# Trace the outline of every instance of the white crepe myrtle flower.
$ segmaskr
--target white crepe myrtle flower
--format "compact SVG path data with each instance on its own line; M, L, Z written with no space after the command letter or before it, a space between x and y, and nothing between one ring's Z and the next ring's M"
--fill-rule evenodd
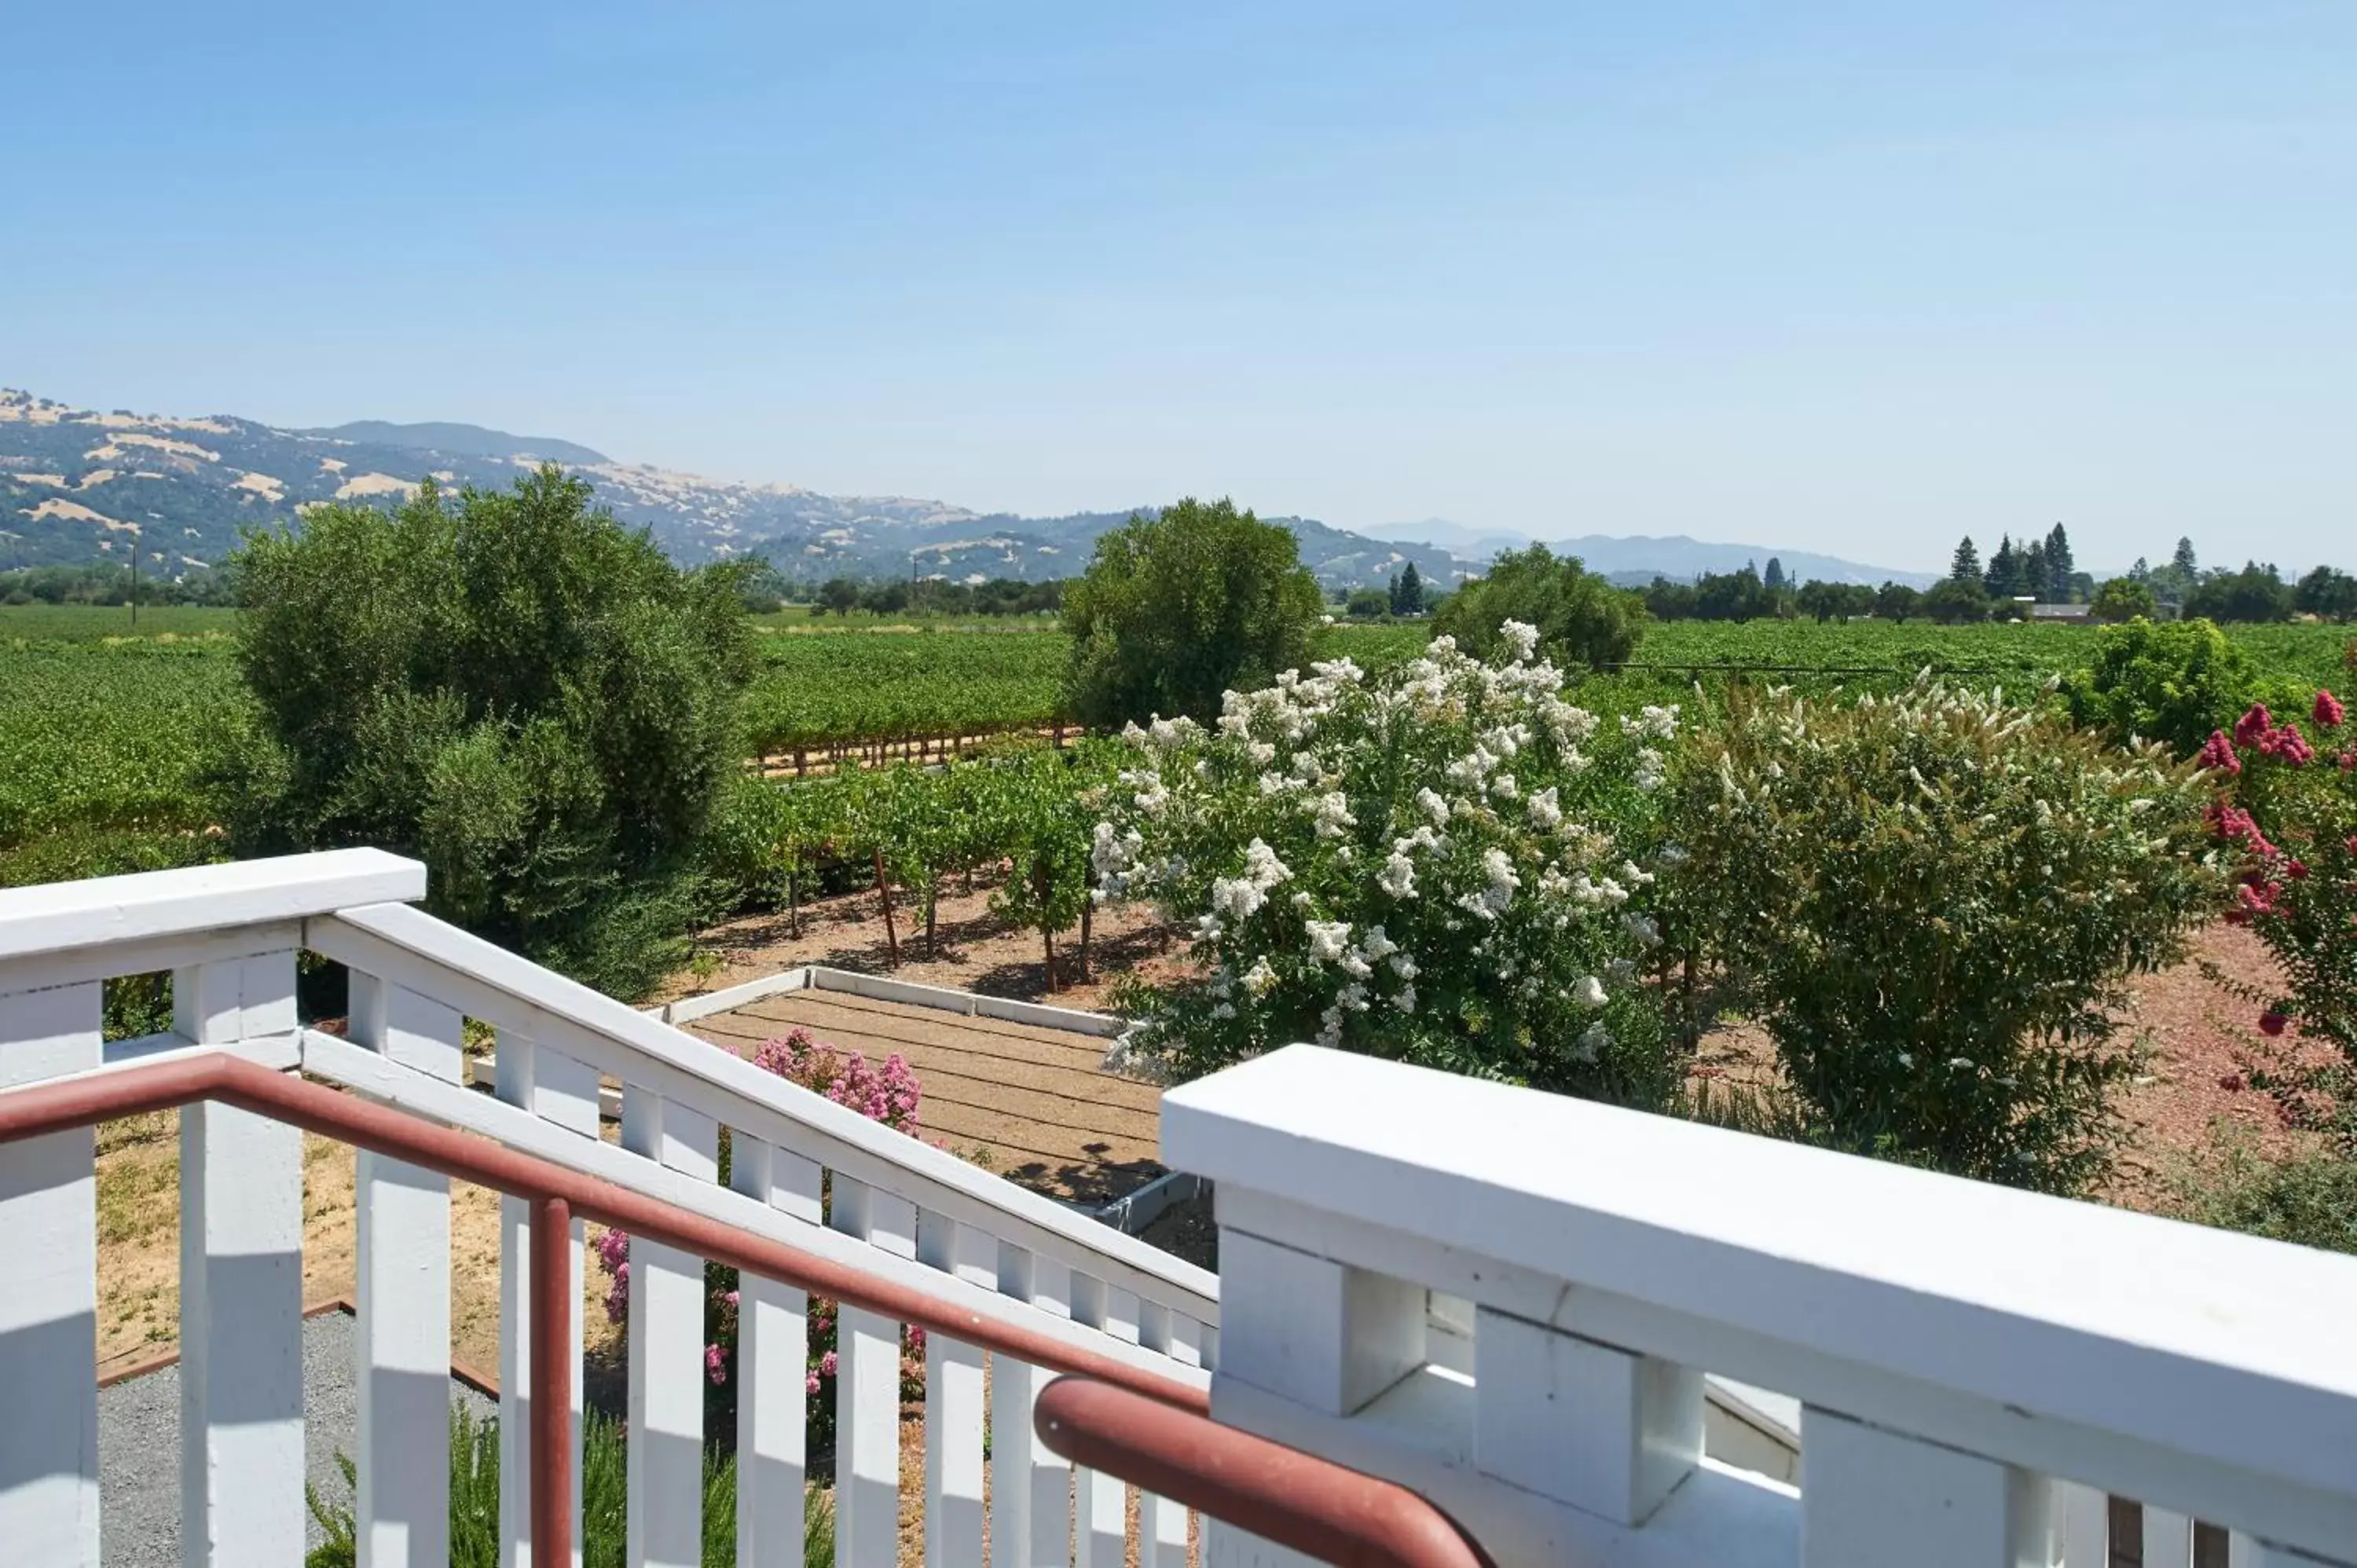
M1404 951L1395 951L1385 960L1394 974L1405 981L1413 981L1420 972L1418 967L1412 956Z
M1417 994L1413 983L1405 984L1390 1000L1391 1005L1403 1014L1414 1015L1416 1007Z
M1638 715L1623 715L1620 721L1621 733L1632 738L1663 740L1674 738L1678 728L1679 708L1674 704L1665 706L1650 704L1643 707Z
M1519 789L1516 779L1512 774L1500 773L1491 779L1489 786L1491 793L1502 800L1511 800L1516 799Z
M1503 621L1500 628L1500 639L1511 651L1515 662L1523 662L1531 659L1539 639L1539 633L1534 626L1509 618Z
M1526 811L1533 827L1543 832L1553 830L1563 821L1563 814L1560 807L1558 787L1551 786L1531 795L1526 804Z
M1638 752L1631 782L1641 791L1649 793L1658 789L1665 779L1666 762L1660 751L1646 746Z
M1628 911L1623 913L1621 924L1630 936L1643 949L1650 950L1659 945L1661 940L1658 923L1650 916L1635 911Z
M1394 899L1413 898L1416 893L1414 865L1405 854L1395 850L1387 857L1383 869L1376 877L1376 886L1386 896Z
M1309 942L1309 958L1321 963L1338 961L1342 957L1347 946L1351 928L1350 922L1312 920L1305 921L1305 931Z
M1340 790L1332 790L1305 801L1304 809L1313 817L1315 833L1321 838L1339 838L1357 823L1357 820L1351 812L1346 796Z
M1257 766L1265 768L1274 758L1276 750L1273 743L1263 741L1254 741L1248 744L1245 749L1247 757Z
M1236 1017L1236 1009L1231 1002L1222 1001L1213 1005L1210 1015L1215 1019L1225 1021Z
M1265 954L1241 976L1240 983L1250 995L1256 999L1263 997L1277 983L1278 976Z
M1599 976L1590 975L1581 981L1575 990L1575 998L1583 1005L1592 1009L1598 1009L1607 1004L1608 994Z
M1613 1036L1600 1021L1592 1025L1577 1038L1572 1053L1575 1059L1583 1063L1594 1063L1613 1042Z

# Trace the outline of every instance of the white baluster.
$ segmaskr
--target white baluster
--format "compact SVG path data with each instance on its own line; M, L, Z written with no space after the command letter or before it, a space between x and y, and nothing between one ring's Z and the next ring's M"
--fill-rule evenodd
M899 1324L888 1318L844 1305L837 1315L836 1551L839 1568L890 1568L897 1559L899 1488ZM829 1222L835 1229L901 1257L915 1257L915 1209L906 1201L834 1172Z
M992 1358L992 1568L1066 1568L1071 1552L1071 1473L1068 1465L1039 1438L1032 1421L1036 1400L1053 1376L1041 1369L1003 1355ZM1004 1243L999 1250L998 1283L999 1292L1060 1316L1070 1316L1070 1274L1065 1265Z
M449 1307L449 1189L447 1176L363 1149L357 1154L356 1542L360 1568L445 1564L448 1560ZM402 1066L449 1082L460 1081L462 1017L455 1008L371 976L350 975L350 1038Z
M1887 1568L1900 1563L1914 1568L2006 1568L2045 1561L2050 1537L2050 1485L2044 1477L2007 1465L1872 1427L1824 1410L1809 1406L1802 1417L1805 1477L1802 1491L1802 1568Z
M1186 1568L1188 1547L1188 1512L1180 1504L1154 1494L1141 1493L1141 1540L1139 1568ZM1195 1348L1200 1325L1173 1314L1168 1307L1151 1303L1141 1303L1138 1315L1139 1342L1145 1348L1191 1366L1198 1363Z
M804 1568L807 1333L807 1296L802 1290L753 1274L739 1278L737 1391L737 1542L739 1568ZM731 1184L733 1189L815 1225L822 1218L822 1170L815 1163L737 1132L732 1135Z
M1089 1468L1079 1468L1075 1479L1076 1568L1124 1568L1126 1534L1126 1487L1116 1478ZM1100 1329L1114 1337L1135 1342L1138 1337L1136 1299L1132 1294L1115 1289L1092 1276L1075 1274L1072 1279L1071 1305L1074 1321Z
M2054 1557L2066 1568L2108 1568L2108 1496L2099 1489L2072 1482L2055 1480L2051 1482L2051 1530Z
M626 1560L631 1568L699 1568L701 1547L703 1402L707 1380L704 1333L705 1294L703 1260L691 1253L634 1235L630 1241L629 1416ZM716 1125L713 1120L635 1084L625 1084L621 1143L630 1152L705 1180L716 1178Z
M926 1338L926 1391L924 1545L926 1568L982 1568L984 1559L985 1381L983 1352L973 1345L930 1333ZM920 1257L931 1266L985 1289L996 1288L997 1243L987 1233L923 1211L919 1225Z
M1235 1350L1220 1375L1291 1400L1324 1415L1353 1414L1424 1361L1427 1294L1424 1287L1370 1273L1230 1229L1222 1230L1222 1318L1234 1329Z
M530 1273L531 1206L524 1198L501 1197L500 1482L500 1561L508 1568L531 1568L530 1497L531 1449ZM598 1125L597 1073L585 1064L547 1048L519 1031L501 1029L497 1039L495 1067L498 1098L559 1126L595 1139ZM571 1401L574 1436L575 1564L581 1563L579 1464L581 1453L583 1227L576 1219L570 1230L573 1321L570 1331Z
M301 1331L302 1143L298 1129L229 1106L200 1103L180 1112L182 1560L193 1568L297 1562L304 1545L304 1449ZM200 1045L233 1046L241 1040L295 1028L295 954L286 951L178 970L174 976L175 1031Z
M1474 1335L1477 1464L1484 1473L1627 1526L1642 1523L1700 1460L1703 1436L1703 1380L1698 1372L1480 1307Z
M2192 1520L2185 1514L2148 1506L2144 1509L2144 1568L2193 1568Z
M0 1278L0 1385L15 1415L0 1421L0 1539L26 1562L96 1568L100 1562L96 1396L91 1369L96 1359L96 1226L93 1132L83 1129L0 1146L0 1235L9 1239L6 1274ZM102 1060L102 986L90 983L0 995L0 1086L12 1086L97 1067Z

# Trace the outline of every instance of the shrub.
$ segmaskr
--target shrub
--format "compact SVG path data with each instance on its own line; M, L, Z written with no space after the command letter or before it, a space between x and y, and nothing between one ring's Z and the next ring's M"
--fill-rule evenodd
M1105 729L1158 715L1211 717L1228 687L1258 684L1304 660L1322 601L1316 582L1300 563L1293 533L1225 500L1206 504L1190 498L1100 537L1086 574L1063 595L1062 623L1072 642L1065 700L1081 723Z
M1614 587L1601 576L1586 571L1578 557L1554 557L1543 543L1500 554L1486 575L1453 592L1435 621L1435 634L1454 637L1459 648L1475 659L1496 661L1510 647L1503 628L1509 621L1536 628L1539 651L1548 660L1593 670L1625 661L1640 641L1647 618L1642 596Z
M2264 705L2254 705L2227 732L2213 733L2201 757L2229 791L2211 813L2212 829L2239 860L2239 881L2228 919L2248 925L2266 941L2285 975L2286 990L2275 994L2246 984L2236 987L2258 1010L2255 1020L2265 1036L2315 1042L2330 1049L2332 1060L2321 1064L2291 1051L2256 1076L2305 1124L2330 1128L2349 1151L2357 1152L2357 731L2330 691L2318 691L2309 707L2314 743L2295 720L2277 721Z
M786 1036L764 1041L755 1049L755 1065L906 1134L916 1135L921 1086L904 1058L894 1052L877 1068L860 1054L818 1041L806 1029L796 1027ZM736 1269L706 1261L705 1327L706 1387L705 1431L709 1442L733 1445L736 1428L736 1390L732 1379L738 1332L739 1279ZM813 1447L831 1442L834 1427L836 1305L813 1297L807 1307L806 1433ZM630 1299L630 1235L617 1227L598 1234L592 1247L608 1281L604 1305L610 1323L627 1324ZM902 1375L904 1398L922 1396L924 1331L905 1329ZM727 1181L728 1139L723 1130L719 1180Z
M1510 623L1507 659L1484 666L1439 636L1425 656L1370 680L1345 659L1254 693L1231 693L1216 732L1177 721L1128 736L1135 754L1093 835L1102 897L1154 900L1168 919L1189 926L1210 982L1136 996L1146 1020L1126 1047L1135 1062L1171 1078L1189 1078L1297 1039L1539 1087L1657 1104L1668 1091L1657 1001L1634 977L1658 932L1646 914L1649 791L1660 779L1676 712L1654 707L1612 729L1559 697L1560 672L1529 660L1536 632Z
M2108 1098L2134 1054L2114 1044L2125 975L2170 960L2217 884L2203 864L2201 779L2155 747L2121 751L2002 700L1921 683L1897 697L1841 703L1736 694L1723 725L1703 733L1678 777L1674 825L1686 856L1678 875L1696 908L1713 912L1712 945L1754 984L1786 1079L1827 1142L2028 1187L2075 1191L2104 1169L2114 1136Z
M2094 662L2071 676L2063 688L2071 717L2080 725L2104 729L2117 738L2137 737L2166 743L2179 757L2193 757L2213 730L2231 725L2255 696L2257 674L2245 655L2211 621L2199 619L2163 623L2134 618L2125 624L2096 630Z
M466 490L454 501L429 485L399 510L331 505L308 513L303 532L253 535L241 554L240 666L260 712L260 733L234 741L231 830L242 854L370 843L420 856L431 868L428 908L455 921L620 994L640 992L669 965L672 943L691 916L688 854L721 788L736 770L735 702L749 671L749 639L731 574L680 572L651 542L590 506L590 486L550 467L501 493Z
M2325 1250L2357 1254L2357 1162L2343 1152L2309 1148L2276 1160L2265 1157L2246 1133L2231 1133L2217 1143L2212 1162L2204 1168L2178 1170L2173 1181L2177 1215L2192 1222Z

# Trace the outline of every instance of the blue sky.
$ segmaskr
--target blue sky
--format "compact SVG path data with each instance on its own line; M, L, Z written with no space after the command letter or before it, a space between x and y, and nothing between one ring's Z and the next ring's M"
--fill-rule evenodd
M1430 516L1548 534L1681 532L1934 568L1957 537L2070 526L2083 564L2115 566L2191 533L2206 559L2357 560L2357 14L2347 2L2209 4L1321 5L191 5L123 1L14 14L0 261L0 381L78 403L315 424L362 417L474 420L683 469L1038 512L1115 508L1194 491L1355 527Z

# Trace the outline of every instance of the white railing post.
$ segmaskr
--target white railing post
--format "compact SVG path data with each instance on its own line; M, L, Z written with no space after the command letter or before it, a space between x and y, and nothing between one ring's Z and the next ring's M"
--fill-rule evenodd
M1474 1449L1481 1473L1623 1525L1641 1525L1700 1461L1703 1437L1703 1379L1695 1371L1482 1307L1478 1310L1474 1337L1476 1422Z
M1052 1375L1038 1367L1000 1354L991 1358L992 1405L992 1568L1066 1568L1071 1558L1071 1467L1040 1440L1034 1427L1034 1406ZM999 1292L1060 1316L1070 1317L1071 1277L1067 1266L1011 1244L1001 1244L997 1273Z
M704 1334L705 1293L704 1260L693 1254L634 1234L630 1240L629 1437L627 1447L627 1558L630 1568L697 1568L701 1561L703 1403L708 1380ZM635 1084L624 1085L622 1144L630 1152L705 1182L716 1179L716 1126L714 1121Z
M206 1103L181 1112L181 1392L182 1544L184 1563L231 1568L300 1560L305 1538L303 1395L301 1367L302 1141L298 1129L230 1106ZM294 952L288 950L180 969L174 975L175 1031L199 1045L231 1046L254 1036L291 1035L296 1026Z
M1186 1568L1188 1551L1188 1509L1170 1499L1150 1493L1142 1495L1139 1568ZM1183 1365L1199 1366L1200 1326L1162 1305L1142 1302L1139 1314L1139 1341L1144 1348L1164 1354Z
M737 1543L740 1568L805 1568L805 1477L808 1395L807 1295L801 1290L755 1275L742 1275L738 1283ZM821 1223L823 1170L815 1163L739 1133L732 1133L731 1188L813 1225Z
M1803 1416L1806 1479L1802 1497L1802 1568L1884 1568L1901 1562L1925 1568L2014 1568L2048 1562L2051 1532L2049 1484L2043 1477L1992 1460L1871 1426L1813 1406Z
M1116 1478L1089 1468L1077 1468L1075 1478L1075 1568L1124 1568L1126 1544L1126 1487ZM1133 1344L1139 1340L1135 1295L1109 1287L1103 1281L1076 1273L1071 1283L1073 1320Z
M506 1568L531 1568L530 1493L531 1451L530 1277L531 1204L522 1198L502 1197L500 1361L500 1560ZM544 1047L520 1031L501 1028L494 1047L498 1098L567 1131L596 1140L598 1128L597 1077L587 1065ZM573 1325L569 1335L575 1477L579 1477L581 1454L583 1226L576 1219L571 1229ZM581 1563L580 1489L575 1487L575 1564Z
M16 1414L0 1418L0 1540L27 1562L98 1568L100 1552L96 1392L96 1219L93 1132L84 1129L0 1147L0 1236L8 1239L7 1275L0 1281L0 1382ZM96 1068L102 1059L102 984L92 982L0 994L0 1088Z
M897 1559L899 1497L899 1430L900 1325L886 1317L838 1304L835 1523L838 1568L888 1568ZM834 1172L828 1220L831 1227L904 1259L916 1257L916 1212L912 1203Z
M450 1427L449 1185L442 1175L366 1149L356 1155L356 1545L359 1568L441 1565L449 1556L447 1442ZM356 972L350 975L349 1038L398 1065L452 1083L461 1081L461 1015L456 1009L393 983Z
M931 1333L926 1337L924 1550L926 1568L982 1568L984 1560L985 1404L985 1357L975 1346ZM985 1231L920 1210L919 1230L920 1259L934 1268L984 1289L996 1289L997 1242Z

